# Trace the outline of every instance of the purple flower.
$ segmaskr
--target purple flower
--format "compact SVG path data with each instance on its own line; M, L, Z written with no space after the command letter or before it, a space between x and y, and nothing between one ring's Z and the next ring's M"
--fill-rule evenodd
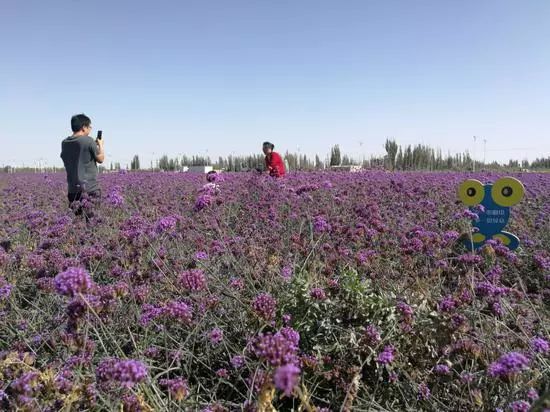
M141 216L137 215L133 215L122 223L120 230L123 237L129 240L135 240L139 238L145 234L148 230L148 225L146 221Z
M424 249L424 243L421 239L414 237L415 238L408 239L404 239L401 246L404 253L409 254L414 254L420 252Z
M477 205L472 208L475 212L484 213L486 209L484 208L486 207L481 204L479 204Z
M180 282L184 288L188 289L186 290L196 291L204 289L206 286L206 278L204 272L200 269L192 269L183 272L180 276Z
M456 329L460 328L466 321L466 317L465 316L460 314L461 313L454 313L451 317L451 324L455 330Z
M160 316L164 313L162 308L154 306L149 304L146 304L142 306L142 310L140 318L140 324L141 324L145 326L149 324L149 323Z
M357 253L357 259L360 264L364 264L369 261L369 259L376 255L376 252L373 250L362 250Z
M436 374L443 375L447 375L451 373L449 366L445 364L439 364L434 367L434 371Z
M70 267L64 272L58 274L54 280L55 289L60 294L68 296L74 296L75 294L87 292L92 286L92 281L87 271L80 268Z
M195 209L196 211L200 211L212 204L213 200L213 196L208 193L203 193L197 197L195 204Z
M480 264L482 261L482 257L478 255L467 253L468 254L463 254L459 256L458 257L459 262L467 264Z
M34 391L40 387L39 378L39 373L30 371L25 373L11 383L11 389L16 393L20 395L26 396L30 396Z
M0 301L3 300L7 299L10 295L13 287L11 284L7 283L3 277L0 277Z
M147 376L147 367L143 362L136 360L107 359L102 361L101 361L96 370L96 373L98 381L104 383L115 382L126 388L131 388L136 384L142 382Z
M256 356L267 361L273 366L279 366L290 363L297 363L297 355L299 339L299 333L290 328L285 328L274 334L268 333L259 335L253 342L253 351Z
M293 274L292 272L292 268L289 266L284 266L281 271L281 277L286 281L290 280Z
M537 267L541 269L541 270L550 271L550 257L546 256L545 256L544 252L539 252L534 255L533 259Z
M332 279L329 279L327 283L328 283L328 287L333 290L338 290L340 285L339 284L339 280L335 278L330 278Z
M55 379L55 386L57 390L63 393L67 393L71 391L73 387L73 376L70 370L64 369L59 373Z
M252 307L258 316L267 321L272 320L274 316L277 302L270 294L265 293L261 293L255 297L252 303Z
M186 379L182 378L175 378L173 379L163 379L159 381L160 385L168 389L168 390L171 395L175 400L180 401L186 398L189 393L189 389L188 384Z
M122 195L120 194L121 188L118 186L114 186L108 194L107 197L107 202L111 205L117 207L124 205L124 199Z
M529 363L529 359L521 353L515 352L511 352L501 356L498 361L494 362L489 365L488 372L490 376L495 377L508 377L518 373L528 368Z
M499 316L499 317L503 316L504 312L502 306L499 301L496 300L492 302L491 301L490 306L491 311L495 316Z
M471 303L472 299L472 297L471 293L467 289L463 289L460 294L459 299L461 303L465 303L466 304Z
M428 387L425 383L421 383L418 387L418 399L421 400L427 400L431 397L431 393L429 388Z
M219 403L215 403L210 405L209 405L204 408L199 411L201 412L226 412L227 410L226 408Z
M317 287L316 288L312 288L310 291L310 295L313 299L320 300L325 300L326 298L326 294L324 290L324 289Z
M475 221L479 220L479 215L476 213L475 213L469 209L466 209L462 212L461 217L462 217Z
M186 324L190 324L192 320L192 308L187 303L178 301L171 301L163 306L155 306L147 304L143 305L140 319L140 323L145 326L149 324L151 321L161 317L172 319Z
M240 290L244 288L244 281L240 278L238 278L234 277L230 279L230 286L235 289Z
M200 261L201 260L207 260L208 258L208 254L204 251L199 251L195 253L195 259Z
M213 328L209 335L209 338L212 345L218 345L223 339L223 332L222 330L218 328Z
M237 356L232 357L230 361L231 364L234 369L238 369L242 367L245 363L245 357L240 355L235 355Z
M453 297L449 295L441 299L438 305L438 307L439 311L444 312L449 312L456 307L456 302Z
M494 283L499 281L501 276L503 272L503 269L498 265L496 265L488 271L485 275L488 281Z
M462 373L461 371L460 378L461 382L465 384L473 382L474 378L475 378L474 374L464 371Z
M146 357L155 359L155 358L159 357L160 353L161 353L158 347L150 347L144 350L144 356L147 356Z
M456 231L448 231L444 233L442 237L444 242L446 245L450 245L456 241L460 236L460 234Z
M216 371L216 375L221 378L226 379L229 377L229 373L228 373L227 369L223 368L221 368Z
M278 333L282 335L284 337L290 342L297 348L299 345L300 337L299 332L298 332L294 329L290 327L282 327Z
M496 296L505 295L509 293L509 289L504 287L499 287L490 282L483 281L476 284L476 294L479 296Z
M167 216L160 219L157 223L155 229L157 233L163 233L174 230L175 228L177 223L177 219L175 217L171 216Z
M301 194L317 190L320 188L317 185L313 184L306 184L296 188L296 193L297 195L301 195Z
M191 324L193 312L191 307L187 303L178 301L171 301L166 304L163 310L163 314L164 314L178 321L187 324Z
M394 356L395 348L391 345L386 345L383 350L384 351L380 352L377 358L377 362L381 364L386 365L390 364L394 359L395 355Z
M327 232L330 231L331 227L330 225L324 217L320 216L316 216L314 219L313 226L314 232L319 233Z
M538 399L539 397L538 391L533 388L530 388L527 393L527 397L532 401L534 401Z
M408 323L412 322L414 312L412 307L404 302L400 301L397 305L397 309L401 312L403 322Z
M300 369L296 365L292 364L287 364L282 366L281 366L275 371L274 378L275 387L280 390L284 391L286 396L290 396L294 388L298 382L300 373Z
M367 326L365 334L367 338L368 343L371 345L378 344L376 343L380 342L381 338L380 334L378 330L373 324Z
M45 269L46 269L46 263L45 259L43 255L36 254L32 254L27 257L27 266L31 269L37 272L39 272ZM0 247L0 254L2 253L2 249Z
M550 350L550 345L548 341L543 338L539 337L536 337L532 339L531 343L531 347L534 352L539 353L545 354L549 352Z
M342 255L347 257L351 255L352 253L351 249L347 248L342 248L340 251L340 252Z
M513 402L509 405L509 407L513 412L528 412L530 408L530 404L528 402L521 400Z

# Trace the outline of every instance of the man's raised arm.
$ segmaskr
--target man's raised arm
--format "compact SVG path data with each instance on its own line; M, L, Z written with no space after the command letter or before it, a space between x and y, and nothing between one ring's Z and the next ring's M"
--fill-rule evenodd
M103 163L105 158L104 151L104 146L103 139L100 139L96 141L98 148L97 153L95 157L96 162L101 164L102 163Z

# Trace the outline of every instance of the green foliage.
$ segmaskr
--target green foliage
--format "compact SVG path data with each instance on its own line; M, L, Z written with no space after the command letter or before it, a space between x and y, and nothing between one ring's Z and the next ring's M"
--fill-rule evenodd
M336 145L332 147L330 157L330 166L337 166L341 165L341 155L339 145Z

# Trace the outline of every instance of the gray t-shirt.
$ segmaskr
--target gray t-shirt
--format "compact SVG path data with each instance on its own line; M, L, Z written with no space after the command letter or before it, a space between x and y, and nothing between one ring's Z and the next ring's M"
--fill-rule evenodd
M70 136L62 141L61 157L63 161L67 175L68 193L89 192L93 192L98 190L97 175L98 171L96 162L96 158L98 154L98 147L94 139L88 136L82 136L78 137Z

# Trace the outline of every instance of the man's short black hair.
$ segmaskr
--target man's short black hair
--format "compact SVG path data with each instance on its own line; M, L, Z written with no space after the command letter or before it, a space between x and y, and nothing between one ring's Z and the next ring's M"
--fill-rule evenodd
M91 119L87 116L84 114L78 114L71 117L71 128L74 133L78 132L79 131L84 127L89 127L91 124Z
M267 146L268 147L272 150L274 150L274 144L273 144L270 142L267 141L263 143L263 146Z

